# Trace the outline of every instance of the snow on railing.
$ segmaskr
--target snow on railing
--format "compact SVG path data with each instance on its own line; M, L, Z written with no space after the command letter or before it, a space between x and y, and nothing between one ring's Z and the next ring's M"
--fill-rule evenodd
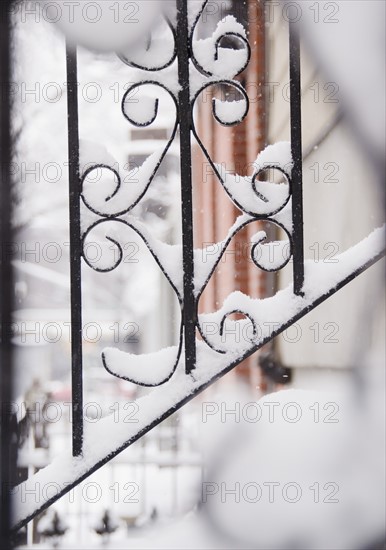
M282 142L269 146L257 156L252 175L245 177L231 174L214 162L201 140L194 123L193 110L197 100L208 87L231 89L233 101L212 100L213 116L218 123L228 127L240 123L248 113L249 101L245 89L235 77L247 67L251 55L244 28L231 16L219 23L211 37L201 40L197 38L197 27L207 1L189 3L185 0L176 0L177 11L164 16L170 41L156 37L145 44L142 52L120 52L119 57L123 63L138 70L138 81L126 91L121 106L123 116L134 126L147 127L157 119L160 100L140 95L147 86L166 91L175 105L175 122L169 139L163 148L152 153L136 174L136 179L126 178L115 168L116 162L102 147L79 142L77 103L77 54L75 46L67 46L69 129L72 323L73 427L73 454L62 455L51 464L14 489L16 528L23 525L211 384L338 290L384 255L383 229L376 230L369 237L338 257L335 264L316 264L311 261L304 262L303 245L302 172L300 102L300 57L299 42L290 23L291 143ZM119 233L112 229L118 222L138 234L150 251L178 299L181 309L179 344L148 355L135 355L111 348L104 349L102 356L103 365L110 374L143 386L160 386L138 401L138 423L128 425L110 416L84 430L82 414L82 327L81 258L93 269L102 272L113 271L122 262L123 252ZM240 292L231 293L217 312L198 316L198 302L217 265L232 239L242 228L258 220L267 220L284 230L286 238L274 245L264 244L266 233L260 232L251 238L251 258L255 265L266 271L278 271L293 258L293 284L268 299L253 299ZM193 249L192 172L191 141L194 136L220 183L233 203L241 212L225 239L215 245L208 261L207 249ZM180 140L182 232L182 246L172 246L155 239L148 229L130 212L145 196L178 132ZM103 226L106 239L119 253L97 265L88 263L84 248L92 231ZM286 182L280 184L259 179L267 168L279 171ZM223 335L235 333L236 326L249 337L232 341ZM224 37L232 37L239 49L223 48ZM103 173L98 185L88 185L97 169ZM53 492L35 489L55 480ZM245 317L237 322L228 318L235 312ZM271 252L277 253L273 262L264 261ZM134 105L130 99L134 91L138 100ZM275 328L263 321L275 319ZM195 338L198 329L203 340Z
M309 260L305 263L304 296L295 295L291 286L266 299L253 299L239 292L230 295L221 309L213 314L202 316L200 322L217 323L232 309L239 308L248 312L248 317L255 327L253 338L244 340L236 346L224 344L219 331L210 336L209 346L197 340L197 361L193 376L186 376L183 351L173 377L163 385L154 389L147 395L137 400L136 423L126 423L124 418L116 418L110 415L93 424L88 424L84 436L83 457L73 457L70 451L57 457L53 462L13 490L15 528L19 528L66 493L197 395L268 341L282 332L373 264L384 255L384 227L371 232L370 236L337 257L337 264L319 263ZM154 378L153 353L140 359L133 356L133 365L137 360L141 362L142 377ZM176 349L168 348L162 352L160 371L170 364L169 354L176 354ZM127 357L117 356L115 366L124 372L127 367ZM264 323L268 319L275 319L276 323ZM243 330L243 334L252 334L253 330Z
M183 356L186 375L194 375L197 365L196 329L210 346L205 326L198 317L198 302L230 240L244 227L257 220L268 220L284 230L287 239L277 244L283 257L268 266L265 258L273 246L264 243L266 236L262 231L251 242L251 258L255 265L267 271L280 269L294 257L294 293L301 296L303 281L303 232L301 185L300 81L300 64L298 40L291 31L290 56L292 143L282 142L269 146L257 156L252 174L248 177L231 174L214 162L201 140L194 121L193 110L199 97L209 88L233 93L212 100L213 118L223 126L233 126L243 121L249 111L249 98L243 86L235 77L247 67L251 53L245 29L234 17L228 16L221 20L209 38L198 39L197 27L207 2L194 3L178 0L176 15L165 15L165 37L161 42L158 35L148 41L141 56L137 48L133 53L121 52L118 56L124 64L139 70L137 80L124 94L121 105L122 113L129 123L138 127L149 127L157 118L161 103L156 94L151 97L142 94L148 86L166 91L175 106L175 120L170 137L163 148L153 152L136 172L136 179L120 173L117 163L102 146L79 142L77 104L77 52L71 45L67 49L69 91L69 147L71 190L71 221L73 356L73 455L82 455L83 422L81 417L82 403L82 346L81 331L75 328L81 326L81 256L91 268L101 272L112 271L122 262L123 254L120 237L114 229L119 222L138 234L150 251L177 297L181 307L180 339L177 346L151 354L152 373L144 367L150 358L132 355L119 350L107 349L102 354L103 364L109 373L143 386L155 386L167 382L176 370ZM242 213L209 262L204 262L205 250L193 250L192 172L191 141L194 136L214 172L232 202ZM156 240L150 233L130 212L145 196L161 164L179 131L181 177L182 246L171 246ZM113 260L102 260L96 265L86 261L85 246L93 231L102 228L105 232L106 244L117 249ZM267 168L279 171L286 181L281 184L259 180ZM224 312L220 327L232 311L242 311L240 306ZM224 40L231 38L236 45L233 49L225 46ZM96 171L101 175L98 185L92 184ZM296 194L296 208L291 207Z

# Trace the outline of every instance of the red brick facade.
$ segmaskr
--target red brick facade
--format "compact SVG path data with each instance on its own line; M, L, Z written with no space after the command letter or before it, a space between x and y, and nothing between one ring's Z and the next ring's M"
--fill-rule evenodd
M244 84L250 99L250 108L247 118L240 124L230 128L222 126L213 119L211 99L208 92L201 101L197 118L197 127L199 135L213 160L218 163L225 163L226 169L242 175L250 175L252 171L251 166L260 150L264 148L266 136L265 127L265 96L264 92L265 64L265 27L262 3L255 0L249 0L248 13L248 38L251 48L251 58L248 68L236 78ZM199 312L213 311L221 307L223 301L230 292L239 290L254 297L266 296L266 275L250 261L248 244L250 237L259 229L256 222L244 229L232 240L224 257L218 266L200 301ZM223 239L240 212L232 203L210 168L203 154L197 146L194 152L194 169L195 247L207 246ZM256 358L252 357L241 364L236 370L248 377L256 378L252 371L256 371Z

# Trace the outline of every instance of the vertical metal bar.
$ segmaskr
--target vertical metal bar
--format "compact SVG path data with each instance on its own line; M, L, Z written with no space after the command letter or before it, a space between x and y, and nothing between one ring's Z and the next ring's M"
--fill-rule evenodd
M12 463L10 459L10 453L12 441L12 424L11 411L6 410L7 403L11 403L13 398L12 370L13 360L11 333L14 288L11 258L9 252L12 248L12 204L10 171L11 153L11 121L10 112L11 108L10 93L10 40L11 36L10 27L10 1L1 1L0 6L0 71L1 93L0 118L0 228L1 248L0 271L1 329L0 373L1 401L1 458L0 471L1 491L0 514L0 547L7 550L11 548L10 532L11 516L11 506L9 488L12 481Z
M297 295L302 295L302 289L304 281L304 251L303 228L303 203L302 180L302 139L301 116L301 87L300 64L300 43L298 34L293 23L289 23L289 61L290 83L290 106L291 128L291 149L294 166L292 172L292 197L293 219L293 275L294 293Z
M69 215L70 237L70 264L71 296L72 378L72 446L73 456L78 456L82 454L83 434L83 382L82 353L82 306L81 283L81 235L80 212L80 184L79 161L79 132L78 109L77 54L76 47L66 42L67 75L68 136L69 176Z
M191 140L192 118L190 96L189 67L190 50L189 45L188 8L186 0L177 0L177 39L178 73L180 87L179 98L180 155L181 179L182 221L183 256L183 285L184 289L183 312L186 374L188 374L195 368L196 360L195 334L196 330L196 303L194 293L193 228L192 195L192 173Z

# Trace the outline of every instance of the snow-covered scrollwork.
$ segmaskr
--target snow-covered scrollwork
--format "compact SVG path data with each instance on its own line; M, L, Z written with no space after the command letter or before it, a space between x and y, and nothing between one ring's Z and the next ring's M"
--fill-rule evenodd
M169 9L164 15L164 19L149 37L145 37L134 50L117 52L119 59L125 64L138 70L138 79L123 95L121 105L122 114L130 124L139 127L147 127L155 122L163 105L154 90L165 92L172 98L175 109L175 122L169 139L161 149L153 152L139 168L122 175L112 157L101 149L98 163L88 163L88 145L81 145L81 166L87 167L81 172L81 197L88 213L82 219L82 245L84 249L92 234L104 226L107 254L97 265L88 261L84 252L83 257L91 268L101 272L113 271L123 260L119 231L112 229L117 223L140 236L177 296L181 307L180 341L176 346L149 355L135 356L116 349L105 349L102 357L105 368L113 375L146 386L159 385L169 380L183 357L187 374L194 376L197 343L195 333L197 329L208 346L219 353L234 352L232 345L218 345L208 333L207 326L198 316L198 302L214 271L233 237L246 226L255 221L264 220L282 228L286 237L284 241L267 243L264 231L258 232L249 242L251 260L256 267L268 271L280 270L290 260L293 248L292 230L293 222L291 201L293 164L290 143L282 142L268 147L257 156L251 176L241 176L229 172L211 158L196 128L193 113L197 101L205 91L212 91L212 113L216 122L224 126L238 125L247 116L250 106L246 90L236 77L247 67L252 54L245 29L232 15L223 18L209 37L200 38L199 25L208 1L188 2L177 0L175 11ZM192 215L192 172L190 143L194 136L225 192L241 213L224 240L216 246L210 262L204 260L205 250L193 249ZM145 196L178 132L180 140L183 233L183 246L172 246L155 240L149 231L131 212ZM227 323L250 323L252 328L249 345L253 346L258 333L253 315L232 303L230 310L223 310L219 333L222 342ZM261 176L269 170L280 172L283 183L268 181ZM226 320L235 312L245 317L239 321ZM150 86L153 94L146 94Z

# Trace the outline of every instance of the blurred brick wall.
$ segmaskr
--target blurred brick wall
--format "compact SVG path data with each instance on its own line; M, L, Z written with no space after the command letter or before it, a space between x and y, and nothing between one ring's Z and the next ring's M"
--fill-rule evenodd
M246 70L236 78L246 87L250 102L250 110L245 120L240 124L230 128L222 126L215 121L212 115L211 96L209 90L204 93L199 105L196 124L199 135L212 159L218 163L225 163L227 170L234 171L240 175L251 175L252 171L251 165L266 144L265 91L265 27L263 3L257 0L248 0L247 24L248 37L251 48L251 60ZM255 297L264 297L267 292L267 276L251 262L247 244L251 237L260 228L256 221L239 232L230 244L224 258L220 262L199 303L199 313L217 310L228 294L237 290ZM198 145L194 150L194 181L195 247L202 247L221 241L226 235L230 227L241 213L232 203L213 173ZM235 372L249 379L255 386L258 378L255 355L238 366ZM238 14L237 7L235 13L236 18Z

